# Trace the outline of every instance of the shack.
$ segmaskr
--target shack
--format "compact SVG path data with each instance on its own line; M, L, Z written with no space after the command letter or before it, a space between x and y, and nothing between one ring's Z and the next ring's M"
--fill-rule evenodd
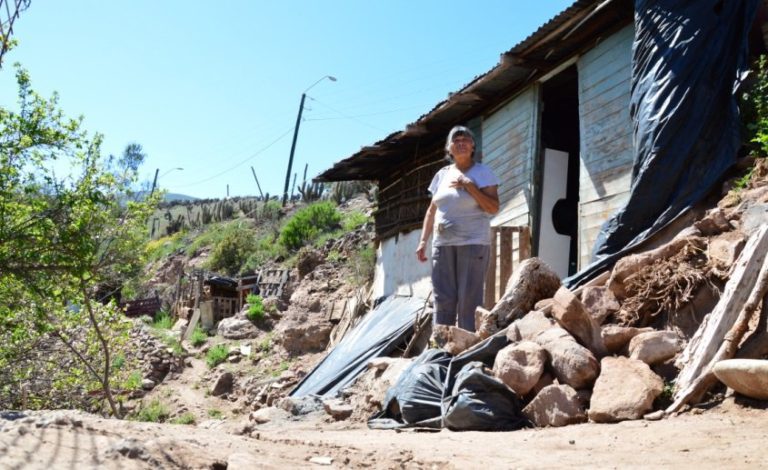
M379 245L375 295L387 295L404 289L427 296L429 265L410 262L419 240L422 219L431 198L426 188L436 171L445 165L443 145L449 128L462 122L477 134L482 161L491 166L500 179L500 211L491 222L493 227L515 227L514 233L530 234L530 254L542 258L563 278L587 266L602 224L628 200L633 164L632 122L630 115L632 48L634 37L633 2L626 0L578 0L501 56L498 65L473 80L403 130L399 131L339 162L318 176L317 181L376 180L379 185L379 207L374 215ZM511 241L514 259L529 256L525 235ZM755 22L761 41L765 36L764 21ZM505 285L497 269L494 284Z

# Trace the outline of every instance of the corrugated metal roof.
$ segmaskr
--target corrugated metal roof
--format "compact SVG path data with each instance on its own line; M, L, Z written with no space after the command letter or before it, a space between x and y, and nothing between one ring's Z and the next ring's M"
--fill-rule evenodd
M372 145L337 163L317 177L317 181L375 180L383 173L391 172L392 167L408 159L419 145L436 140L442 140L450 127L479 115L507 99L530 82L582 50L593 47L602 33L611 32L631 22L633 13L631 0L577 0L573 4L540 27L536 31L502 55L499 64L487 72L476 77L461 89L442 101L403 130L394 132Z

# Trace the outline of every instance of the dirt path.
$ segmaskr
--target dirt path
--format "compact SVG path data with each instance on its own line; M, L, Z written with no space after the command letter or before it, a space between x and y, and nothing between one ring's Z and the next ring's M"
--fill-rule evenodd
M637 467L714 468L763 468L768 466L768 411L745 408L732 404L698 414L687 414L657 422L633 421L613 425L587 424L554 429L525 430L505 433L457 432L374 431L363 428L350 428L342 423L300 422L289 421L264 425L249 436L230 434L246 422L231 421L216 430L192 426L115 421L69 412L64 419L61 413L49 412L13 421L0 420L0 468L121 468L206 468L227 469L320 467L345 468L558 468L566 467L615 468Z

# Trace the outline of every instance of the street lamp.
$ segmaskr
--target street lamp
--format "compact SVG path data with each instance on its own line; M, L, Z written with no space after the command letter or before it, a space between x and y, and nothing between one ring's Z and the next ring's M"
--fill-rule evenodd
M153 194L156 187L157 182L158 178L159 168L157 168L155 174L150 195L150 196ZM173 171L178 170L184 170L184 169L180 167L175 167L177 168L172 168L165 172L159 177L162 177L168 174Z
M302 94L297 118L293 136L288 165L285 181L283 198L282 201L282 206L285 207L288 196L288 189L296 143L305 101L306 93L312 88L326 78L334 82L338 80L335 77L327 75L319 79L307 88Z

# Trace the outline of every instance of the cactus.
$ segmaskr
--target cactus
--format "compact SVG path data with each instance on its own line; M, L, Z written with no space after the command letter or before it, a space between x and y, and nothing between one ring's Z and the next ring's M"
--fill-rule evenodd
M307 185L306 181L299 186L298 190L301 195L301 200L306 203L309 203L317 200L321 197L323 193L325 188L323 183L315 182L310 183L312 184Z

